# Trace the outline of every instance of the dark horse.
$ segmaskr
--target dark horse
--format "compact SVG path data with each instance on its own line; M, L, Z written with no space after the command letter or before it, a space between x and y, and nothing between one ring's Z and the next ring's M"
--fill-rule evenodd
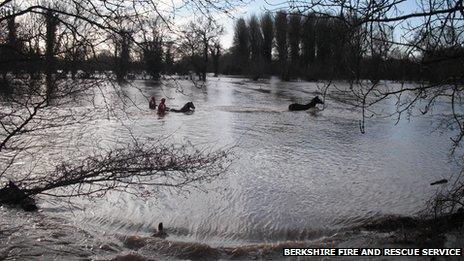
M316 106L316 104L324 104L324 103L317 95L316 97L312 99L310 103L303 105L305 104L300 104L294 103L290 105L289 106L289 110L292 111L298 111L307 110Z
M191 111L195 110L195 106L194 106L193 102L189 102L187 103L180 109L179 110L175 109L170 109L171 112L182 112L184 113L189 112L193 112Z

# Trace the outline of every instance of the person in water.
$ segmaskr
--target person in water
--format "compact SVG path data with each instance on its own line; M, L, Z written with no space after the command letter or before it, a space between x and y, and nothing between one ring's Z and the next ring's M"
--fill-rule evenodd
M163 228L163 224L161 221L158 226L158 230L151 236L161 238L166 238L168 236L164 229Z
M152 96L149 101L149 108L152 109L156 109L156 101L154 96Z
M158 106L158 111L156 111L160 114L162 114L166 112L167 108L165 102L165 98L162 98L159 105Z

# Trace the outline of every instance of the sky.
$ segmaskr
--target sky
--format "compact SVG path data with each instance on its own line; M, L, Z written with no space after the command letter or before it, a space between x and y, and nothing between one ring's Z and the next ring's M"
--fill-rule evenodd
M229 17L225 16L220 17L223 22L222 23L225 28L225 34L221 40L223 47L227 49L227 48L231 47L233 38L234 28L234 24L237 19L241 17L247 18L254 14L259 15L263 13L267 10L273 10L275 7L271 5L277 4L283 1L268 0L267 2L263 0L251 0L248 4L239 7L235 9L232 13L233 17Z

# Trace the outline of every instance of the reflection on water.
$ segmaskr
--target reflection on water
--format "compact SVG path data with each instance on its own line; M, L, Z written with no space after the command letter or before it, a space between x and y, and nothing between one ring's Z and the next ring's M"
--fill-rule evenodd
M127 250L121 239L129 235L149 236L160 220L164 223L170 240L203 243L216 247L225 247L296 240L308 242L335 235L343 242L340 232L369 220L392 214L411 215L419 211L435 189L427 185L432 181L446 177L458 169L448 162L449 134L434 132L433 116L425 116L394 124L394 120L378 118L367 120L366 134L360 134L358 122L360 114L344 104L327 97L325 109L308 112L288 112L288 104L295 102L306 103L317 94L316 84L303 82L282 83L274 80L255 83L242 79L212 78L204 88L196 88L187 81L178 81L169 88L157 86L151 82L136 81L137 88L128 86L121 89L131 99L126 104L131 118L123 119L124 127L117 121L103 121L94 131L102 137L101 142L128 138L126 126L130 126L134 135L152 140L169 134L173 141L206 144L216 147L236 145L236 158L227 175L206 186L208 192L194 191L181 195L162 190L154 199L135 199L128 195L113 193L103 200L73 202L85 210L69 211L66 205L44 199L42 216L57 218L77 228L76 237L80 243L70 242L70 244L94 244L94 249L87 254L103 257L112 253L101 249L101 244L117 252ZM197 109L192 115L169 113L162 118L149 110L147 101L138 88L142 89L146 96L167 97L168 107L179 107L191 100ZM386 111L393 110L392 105L387 101L378 108ZM157 255L149 250L145 249L147 255ZM11 213L2 217L4 221L10 218ZM34 232L36 228L31 228L31 234L48 232ZM94 243L102 238L103 243ZM50 228L52 234L56 229Z

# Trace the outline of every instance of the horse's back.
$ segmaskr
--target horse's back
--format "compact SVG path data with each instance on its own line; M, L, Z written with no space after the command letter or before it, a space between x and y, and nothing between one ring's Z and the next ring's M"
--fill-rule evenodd
M296 111L303 110L305 109L303 105L295 103L294 104L290 104L288 108L289 108L290 111Z
M181 112L185 113L193 111L192 109L195 109L195 107L192 102L190 102L186 103L181 109L170 109L170 111L175 112Z

